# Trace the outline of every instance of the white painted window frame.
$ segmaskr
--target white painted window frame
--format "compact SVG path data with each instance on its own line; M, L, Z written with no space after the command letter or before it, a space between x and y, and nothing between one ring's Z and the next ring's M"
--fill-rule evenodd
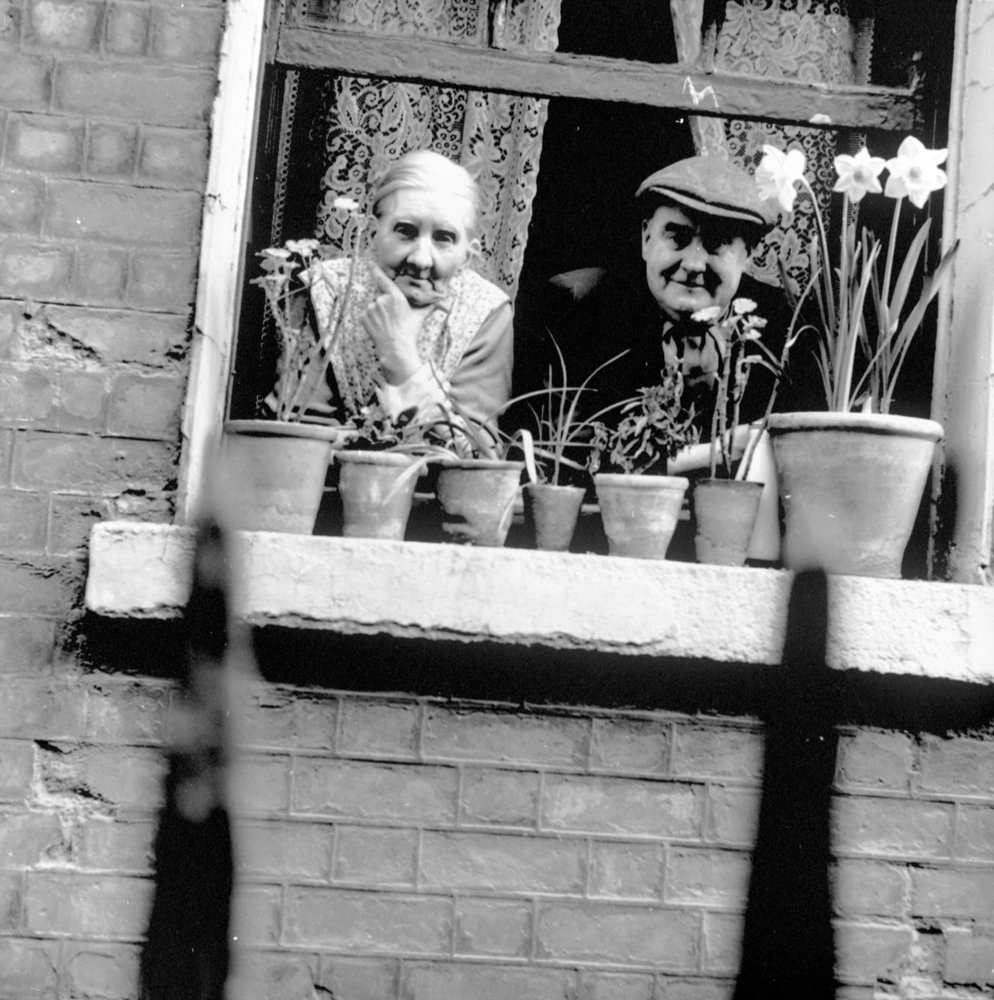
M994 119L994 68L988 54L994 50L994 0L958 0L949 137L948 184L945 198L944 239L948 245L958 238L966 249L958 255L950 287L941 298L932 413L946 428L946 444L936 461L936 496L943 483L956 491L956 517L946 554L947 576L958 583L990 583L994 481L994 193L987 168L994 159L994 131L977 125ZM205 202L190 379L184 411L177 522L188 525L193 520L222 430L242 279L242 255L251 187L267 21L273 8L262 0L229 0L219 70L219 87L212 113L212 147Z
M242 254L245 246L262 81L267 22L272 7L267 0L227 0L226 24L219 61L218 88L211 115L211 151L205 196L190 374L182 421L182 449L178 487L177 522L191 524L196 517L209 469L220 441L227 402L227 389L233 355L243 272Z

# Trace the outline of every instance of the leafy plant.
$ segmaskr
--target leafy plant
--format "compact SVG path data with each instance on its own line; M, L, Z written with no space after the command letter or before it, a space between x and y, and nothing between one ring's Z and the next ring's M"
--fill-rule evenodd
M362 408L359 413L349 418L343 427L344 447L349 450L399 451L420 452L432 449L426 435L427 427L416 420L417 408L412 407L396 415L389 414L377 402Z
M685 408L682 403L683 377L678 371L665 371L660 383L639 389L638 394L620 404L622 418L613 429L603 422L596 423L589 467L591 474L598 472L605 461L612 469L631 474L643 473L659 463L664 463L683 448L696 443L699 437L693 408Z
M521 438L529 479L533 482L546 482L558 486L565 467L583 472L588 464L569 457L569 453L579 448L590 447L597 426L605 415L624 404L616 402L598 410L589 416L583 416L580 410L585 394L597 392L590 384L598 374L628 352L620 352L597 367L577 386L570 385L565 358L555 338L550 337L557 356L559 372L557 380L551 364L548 370L548 380L545 388L520 395L510 400L501 410L505 411L516 404L527 401L532 415L535 434L524 428L519 428L511 438Z
M931 220L927 218L913 238L901 262L896 254L897 232L904 197L921 210L932 192L945 186L947 177L938 166L945 160L946 150L930 150L914 137L907 137L891 160L873 157L864 146L856 155L835 157L837 179L833 190L843 194L842 219L838 258L833 260L820 207L804 174L805 158L800 150L783 151L767 145L755 176L761 197L774 202L789 216L798 192L806 193L814 205L817 233L810 243L810 274L805 288L798 293L782 268L784 286L793 299L793 317L788 338L811 329L819 335L818 362L829 410L845 412L858 408L889 413L900 372L927 308L949 275L957 249L955 245L944 253L932 273L923 276L919 297L911 303L908 296L922 263ZM881 193L896 200L887 246L865 226L857 233L858 205L865 195ZM819 324L805 322L798 327L806 302L812 298L817 305ZM886 167L889 176L883 189L878 177ZM868 313L875 325L871 336Z
M624 403L614 403L586 417L580 415L579 406L583 393L596 391L589 386L596 375L627 352L621 352L599 366L578 386L569 386L565 358L554 340L562 380L554 382L550 365L549 385L545 388L518 395L507 401L486 421L467 412L451 395L419 413L414 407L392 418L377 403L364 407L361 413L349 419L345 429L352 434L348 447L364 447L379 450L396 450L431 456L434 461L470 458L506 459L515 448L522 451L531 480L557 482L564 466L582 470L587 466L567 457L567 451L590 441L601 418L610 411L618 408ZM514 406L526 402L532 410L536 434L522 426L509 434L498 427L498 417Z
M484 421L469 413L450 396L443 401L435 404L424 417L427 437L450 459L504 459L513 442L512 437L499 430L495 421Z
M338 338L353 287L358 248L368 222L353 199L336 198L333 207L354 216L355 222L352 227L351 264L344 294L337 298L331 322L327 330L320 336L311 298L312 281L328 281L322 270L314 266L322 260L336 258L342 255L334 248L315 239L289 240L282 246L269 247L259 252L262 274L250 281L263 289L269 313L275 323L279 347L276 384L266 401L278 421L297 422L301 420L314 393L323 380L332 350Z
M419 418L417 407L412 407L392 416L377 402L362 408L360 412L350 417L343 427L344 450L388 452L410 456L412 463L399 474L388 494L387 499L403 487L412 477L419 476L430 464L452 459L452 450L448 447L437 421Z
M733 478L733 448L740 422L741 406L752 368L757 365L764 367L773 373L775 380L771 397L775 392L785 358L777 359L761 341L761 331L768 321L755 314L756 302L745 298L736 298L724 312L719 305L696 311L692 317L695 321L711 323L706 335L713 340L719 360L715 383L716 391L710 431L709 454L711 478L717 478L720 468L724 478ZM754 449L748 449L739 466L737 478L745 478ZM746 348L752 342L759 353L749 353ZM767 405L772 408L772 398Z

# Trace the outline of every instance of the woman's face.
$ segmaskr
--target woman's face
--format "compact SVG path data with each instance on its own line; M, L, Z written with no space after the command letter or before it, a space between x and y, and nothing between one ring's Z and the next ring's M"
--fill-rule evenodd
M401 189L386 197L379 207L372 243L377 262L400 289L412 307L420 308L429 306L445 296L452 278L479 248L479 242L470 234L472 207L466 197L444 190L426 188L422 189Z
M675 321L705 307L718 306L724 309L736 294L749 254L745 240L730 230L726 222L701 213L686 211L671 205L659 206L651 218L642 223L642 256L645 262L648 288L664 313Z

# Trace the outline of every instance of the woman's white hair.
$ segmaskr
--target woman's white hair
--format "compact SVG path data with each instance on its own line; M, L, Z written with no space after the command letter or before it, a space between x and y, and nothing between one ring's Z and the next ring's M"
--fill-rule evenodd
M465 198L469 203L469 236L474 237L479 233L481 212L481 201L479 189L474 179L465 168L440 154L428 149L422 149L406 153L392 163L372 189L370 200L372 213L379 218L383 201L398 190L413 189L422 190L441 189Z

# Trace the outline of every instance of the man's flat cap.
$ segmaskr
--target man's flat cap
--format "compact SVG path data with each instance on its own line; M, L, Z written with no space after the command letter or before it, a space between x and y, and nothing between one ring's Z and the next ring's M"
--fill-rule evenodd
M642 181L636 193L636 198L652 192L700 212L746 222L769 230L775 224L768 210L761 201L753 178L744 170L719 157L713 156L693 156L676 162L658 170Z

